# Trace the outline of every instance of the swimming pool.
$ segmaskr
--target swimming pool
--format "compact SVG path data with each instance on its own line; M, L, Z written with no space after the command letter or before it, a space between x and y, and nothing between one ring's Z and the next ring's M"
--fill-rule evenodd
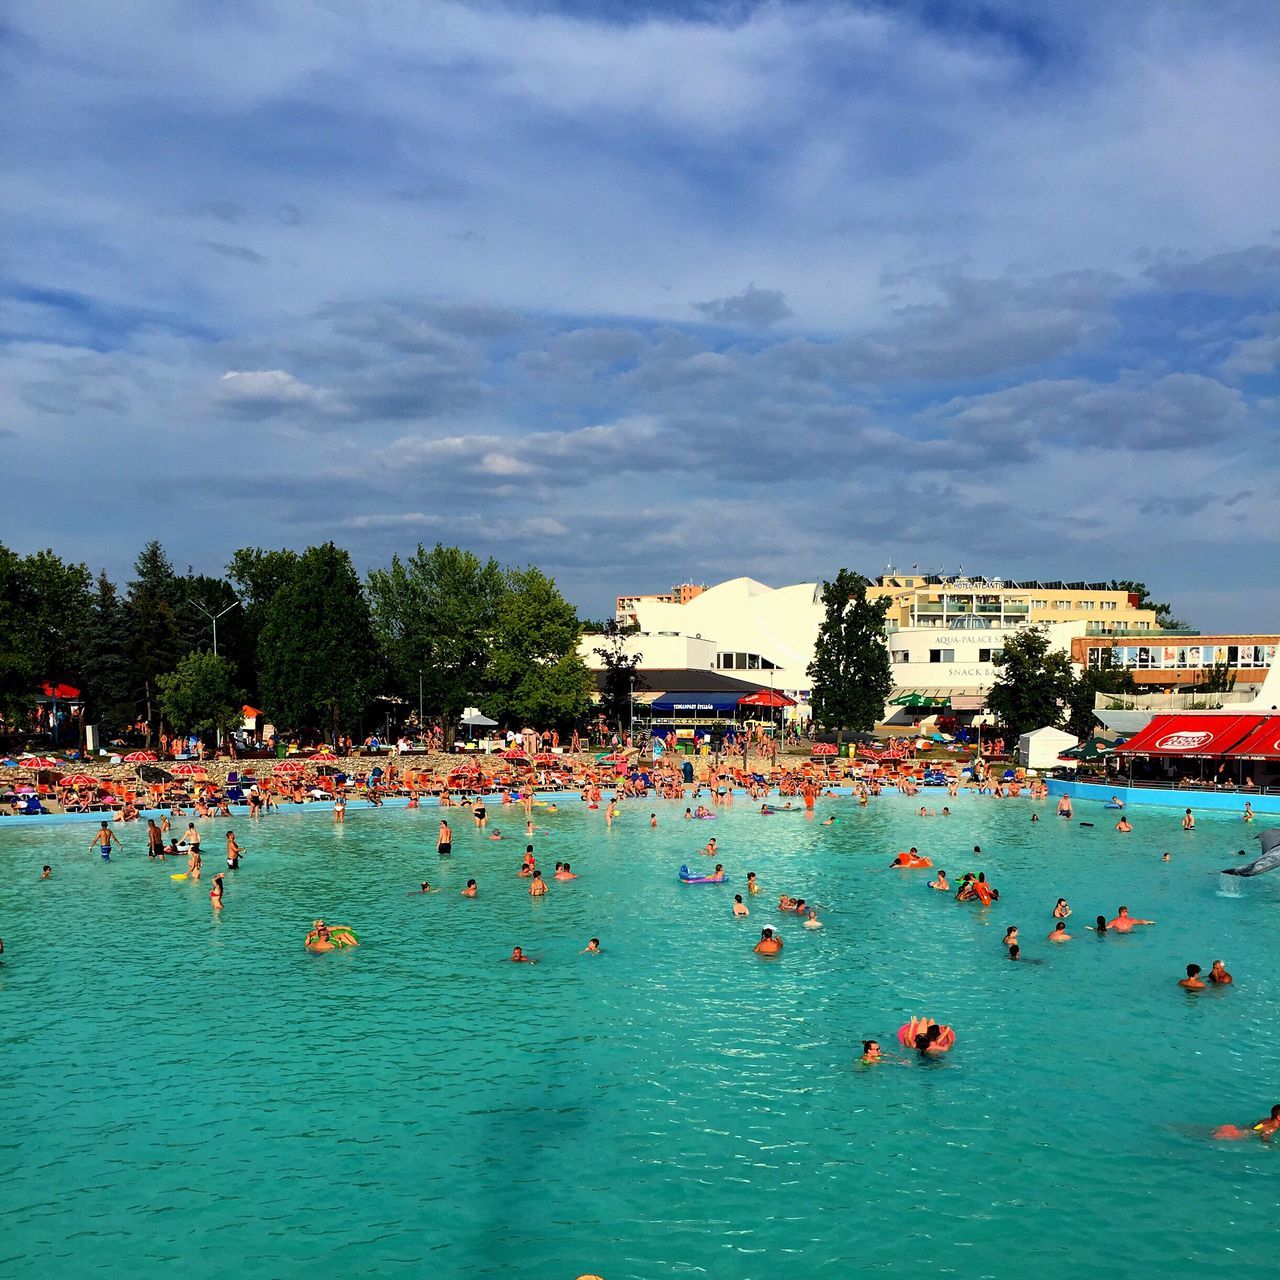
M491 843L458 813L452 860L435 858L436 810L351 812L344 828L317 813L205 822L206 882L178 883L141 853L142 832L129 829L130 854L105 867L89 850L87 828L0 830L2 1124L0 1273L10 1277L336 1273L648 1280L680 1276L1000 1275L1067 1263L1190 1276L1273 1274L1280 1150L1206 1139L1214 1124L1255 1120L1280 1098L1276 921L1280 876L1225 882L1213 872L1249 842L1241 823L1207 817L1183 834L1174 815L1135 814L1133 835L1053 819L1051 804L959 797L952 818L915 819L915 801L886 796L862 811L847 799L819 803L837 825L758 815L743 798L716 822L682 822L678 805L629 801L612 831L575 801L537 813L539 862L568 859L582 877L532 901L515 872L525 843L518 814L493 813L509 840ZM856 1067L860 1038L876 1036L887 1046L910 1013L928 1013L957 1027L957 1050L934 1063ZM928 873L886 870L891 853L914 843L951 874L983 868L1004 896L988 914L927 889ZM228 824L248 852L215 919L206 892ZM732 883L683 887L674 873L714 833ZM315 916L355 927L361 948L313 958L300 943ZM1237 986L1192 997L1174 986L1186 962L1224 958ZM1158 927L1100 941L1082 925L1124 903ZM810 933L772 909L782 889L823 904L824 930ZM1058 895L1073 904L1071 944L1044 943ZM749 868L765 886L745 922L729 913ZM750 953L764 923L783 929L785 954L769 961ZM1015 922L1034 966L1004 960L999 938ZM541 960L535 967L505 963L514 943ZM605 954L578 954L595 933ZM413 893L425 875L444 892ZM481 896L458 896L474 874Z

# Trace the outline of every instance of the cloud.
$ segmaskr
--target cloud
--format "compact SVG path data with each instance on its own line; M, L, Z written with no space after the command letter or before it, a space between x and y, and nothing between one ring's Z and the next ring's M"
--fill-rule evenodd
M786 303L784 294L777 290L757 288L752 282L740 294L690 304L698 311L717 323L729 326L764 329L790 317L793 313Z
M214 399L219 409L245 417L266 417L292 410L307 410L330 412L336 407L329 393L299 380L287 371L277 369L258 371L228 371L221 376L214 390Z
M217 255L255 265L261 265L266 263L269 259L249 248L244 246L212 241L203 241L204 247Z

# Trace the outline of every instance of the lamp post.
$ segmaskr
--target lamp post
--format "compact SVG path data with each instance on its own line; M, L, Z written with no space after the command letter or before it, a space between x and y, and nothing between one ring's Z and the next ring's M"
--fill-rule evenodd
M240 604L238 597L227 607L215 614L193 599L188 602L210 619L212 623L213 643L213 655L218 656L217 627L217 622L219 618L229 612Z
M629 678L629 736L634 746L634 683L635 679L633 671Z
M425 735L425 726L423 716L423 672L420 668L418 671L419 695L419 733Z

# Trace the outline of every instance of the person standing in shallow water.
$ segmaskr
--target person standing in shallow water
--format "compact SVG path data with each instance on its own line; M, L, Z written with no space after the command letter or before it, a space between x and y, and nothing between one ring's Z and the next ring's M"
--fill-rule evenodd
M441 819L438 835L437 848L438 856L443 857L450 856L452 844L452 832L447 820Z

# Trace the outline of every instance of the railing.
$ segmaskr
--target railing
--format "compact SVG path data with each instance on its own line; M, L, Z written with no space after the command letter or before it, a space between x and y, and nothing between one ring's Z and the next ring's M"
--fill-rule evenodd
M1146 780L1115 778L1097 780L1090 778L1075 778L1076 783L1095 786L1102 790L1137 789L1161 790L1220 795L1238 795L1245 799L1255 796L1280 795L1280 784L1268 786L1251 785L1218 786L1211 783Z

